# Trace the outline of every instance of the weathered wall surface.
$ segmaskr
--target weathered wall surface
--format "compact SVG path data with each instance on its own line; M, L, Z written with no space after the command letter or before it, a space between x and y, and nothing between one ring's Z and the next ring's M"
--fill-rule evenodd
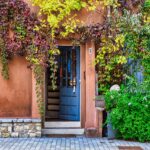
M31 70L27 68L27 62L24 57L15 57L14 59L9 61L9 71L10 79L5 81L0 73L0 117L30 117L31 115L32 94L32 74ZM0 69L1 71L1 67L0 65Z
M91 25L95 24L100 23L100 24L103 23L103 22L105 18L104 19L105 14L105 10L100 7L98 8L94 11L88 11L84 9L77 14L77 19L81 20L81 23L84 25L88 25L86 26Z

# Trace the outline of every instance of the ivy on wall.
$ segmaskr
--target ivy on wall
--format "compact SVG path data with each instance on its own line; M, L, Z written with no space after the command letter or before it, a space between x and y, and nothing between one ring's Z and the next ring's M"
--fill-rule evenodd
M121 84L124 79L124 74L126 69L124 67L127 63L129 59L140 59L144 60L146 54L140 49L145 49L143 43L147 43L149 38L143 34L141 39L141 35L145 27L149 25L149 12L148 14L149 8L148 9L149 1L138 0L132 1L123 0L121 1L117 0L89 1L84 1L80 0L76 1L72 0L67 1L63 1L59 3L54 0L50 1L33 0L33 4L40 6L40 13L47 16L44 22L46 22L50 25L52 38L55 41L58 37L62 38L66 37L72 41L77 44L83 43L90 39L95 41L97 45L97 49L96 52L97 56L95 62L97 66L99 77L99 92L102 94L114 84ZM104 15L105 20L102 24L98 23L94 25L82 26L81 22L76 18L76 15L72 15L72 13L75 14L82 9L86 9L95 10L97 5L99 5L108 12ZM78 34L78 38L74 38ZM93 7L90 9L91 6L95 6ZM147 66L148 64L144 65Z
M116 84L121 84L124 80L124 74L126 74L128 69L132 64L128 64L128 60L132 60L133 63L138 61L136 60L141 60L140 63L136 63L138 66L135 66L136 71L142 71L145 76L145 81L150 76L149 67L149 56L150 44L149 46L150 40L149 36L150 28L150 0L142 1L139 0L135 1L123 1L106 1L105 6L106 4L107 10L107 16L102 24L98 24L92 25L85 27L79 27L76 29L80 36L77 40L79 42L85 42L89 39L95 40L95 42L97 45L96 54L97 54L96 58L96 62L99 78L98 76L99 86L99 94L103 94L109 89L111 85ZM148 79L147 82L150 82ZM139 66L143 66L143 68L141 67Z
M9 71L8 66L7 54L6 51L4 47L5 47L4 42L2 38L0 38L0 47L1 51L0 55L2 67L2 69L1 73L4 78L5 79L9 79L9 74L8 69Z
M56 80L57 64L55 60L55 55L59 55L59 50L57 49L57 45L55 37L58 31L59 24L73 11L78 11L87 5L88 3L89 9L93 9L89 2L93 2L90 0L87 2L83 2L79 0L77 1L75 0L71 2L67 0L63 5L54 1L50 1L49 5L45 5L45 1L35 1L35 4L40 3L40 7L42 8L41 13L45 13L51 15L47 17L47 21L38 19L37 14L31 13L30 9L26 3L21 0L0 0L0 55L2 67L1 74L5 79L9 79L9 69L8 65L10 59L17 55L21 56L25 56L29 63L28 67L32 68L35 74L36 82L36 90L38 101L39 110L43 115L43 102L41 90L41 87L43 83L43 69L49 65L53 71L53 73L50 77L52 81L52 87L56 89ZM67 36L68 33L72 33L75 27L76 21L73 21L75 16L73 16L63 23L63 32L61 32L61 36ZM70 27L70 21L72 22L71 25L73 27ZM47 8L49 10L47 13ZM61 12L58 14L59 10ZM57 11L57 16L56 14Z
M66 38L73 40L74 43L83 43L90 39L94 40L97 46L97 51L96 49L97 56L95 62L97 66L99 77L99 92L104 93L111 85L116 83L119 84L123 81L123 69L129 58L134 59L142 59L141 63L145 69L144 70L144 74L149 75L150 71L149 65L150 35L150 4L149 0L136 0L132 1L122 0L104 0L100 1L96 0L67 0L63 1L49 0L32 0L34 5L39 6L40 10L39 15L44 16L41 20L38 20L37 16L31 12L27 4L20 0L0 0L0 53L2 68L2 74L6 80L9 78L9 69L8 64L10 59L15 55L26 56L26 58L30 64L29 66L34 68L35 76L37 80L37 94L39 98L39 106L42 111L42 98L38 92L43 83L42 78L43 69L49 65L53 71L53 73L50 77L52 81L52 87L56 89L56 73L58 68L57 63L55 60L55 55L59 55L57 39ZM97 12L96 10L99 5L106 10L105 18L102 24L99 23L94 25L82 26L76 15L80 10L85 9ZM78 34L78 36L74 35Z
M34 27L38 26L40 25L40 21L38 20L37 15L30 12L30 8L27 5L27 4L20 0L12 1L14 0L0 0L0 58L2 66L2 68L1 73L4 78L5 79L9 79L9 69L8 65L10 60L15 56L25 56L29 63L28 67L33 68L34 74L35 72L36 84L36 91L38 100L39 109L42 115L43 111L42 104L43 103L41 89L42 83L43 77L42 79L43 71L40 70L43 70L48 63L48 52L50 48L49 39L50 41L50 39L47 34L47 29L49 28L43 28L37 32Z

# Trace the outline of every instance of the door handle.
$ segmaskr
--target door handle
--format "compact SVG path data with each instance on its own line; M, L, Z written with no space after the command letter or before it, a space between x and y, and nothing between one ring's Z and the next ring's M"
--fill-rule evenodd
M73 93L77 92L76 91L76 78L74 77L72 82L73 84Z
M77 92L76 91L76 86L73 86L73 93Z

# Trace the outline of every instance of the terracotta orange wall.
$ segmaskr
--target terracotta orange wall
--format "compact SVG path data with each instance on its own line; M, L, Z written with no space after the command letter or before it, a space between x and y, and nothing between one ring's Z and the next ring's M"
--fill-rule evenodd
M100 7L98 8L94 11L87 11L86 9L82 9L81 11L77 13L77 19L81 20L81 23L84 25L89 25L99 23L103 23L104 19L105 10Z
M27 62L24 57L15 57L14 59L9 61L9 71L10 79L5 81L1 74L0 75L0 117L31 117L32 95L32 74L31 70L27 68ZM0 66L0 71L1 69L1 64Z
M89 128L93 127L97 128L98 127L98 123L97 112L95 106L95 100L94 102L95 95L95 91L96 75L94 62L95 58L95 46L94 42L90 41L89 40L86 44L85 51L85 66L86 82L85 80L86 84L86 110L85 114L86 112L85 128ZM92 51L88 50L91 49Z

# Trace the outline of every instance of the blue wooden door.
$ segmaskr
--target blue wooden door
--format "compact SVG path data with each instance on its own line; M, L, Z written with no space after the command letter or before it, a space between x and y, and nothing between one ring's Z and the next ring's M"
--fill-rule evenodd
M80 119L80 48L78 47L65 46L61 46L59 47L60 51L60 105L59 118L63 120L75 121L79 121Z

